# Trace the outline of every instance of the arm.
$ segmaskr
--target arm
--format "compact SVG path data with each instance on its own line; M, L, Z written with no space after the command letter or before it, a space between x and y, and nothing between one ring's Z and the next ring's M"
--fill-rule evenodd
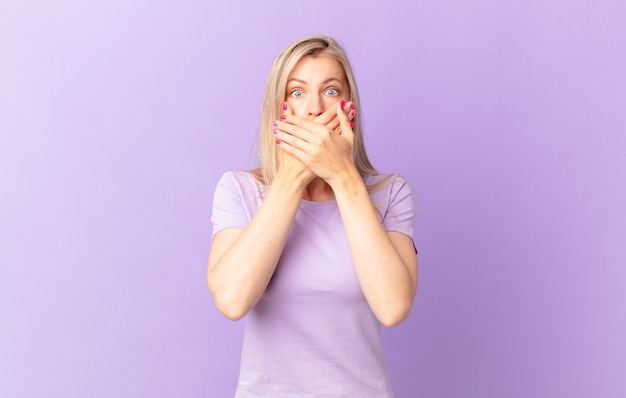
M353 153L354 133L350 127L348 117L337 107L337 117L341 124L341 134L314 122L294 117L289 117L278 125L281 150L299 159L317 175L324 179L332 188L339 207L361 287L372 310L381 323L387 326L393 326L406 319L410 311L417 287L417 262L411 238L401 233L385 231L379 220L364 183L354 164Z
M207 283L220 312L229 319L236 320L246 315L259 299L265 290L275 270L306 186L315 176L302 162L290 155L283 154L280 167L263 203L246 228L230 228L222 230L214 236L209 257L207 276ZM332 130L339 129L339 123L333 110L321 115L315 120Z
M214 236L209 257L207 276L207 282L219 311L229 319L236 320L242 318L256 303L266 288L273 274L286 241L288 233L296 214L308 176L306 171L285 167L279 171L259 210L245 229L237 228L224 229Z
M363 181L358 172L334 181L332 185L342 218L359 281L365 296L372 310L381 323L387 326L397 325L408 317L417 290L417 263L412 238L399 232L386 232L380 222Z

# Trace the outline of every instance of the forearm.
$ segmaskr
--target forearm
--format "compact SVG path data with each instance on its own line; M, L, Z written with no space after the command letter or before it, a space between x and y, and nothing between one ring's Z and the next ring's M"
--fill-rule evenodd
M332 185L346 232L350 249L360 284L366 298L372 310L381 323L390 326L397 324L408 316L415 294L415 278L411 273L407 264L394 246L377 215L376 210L370 199L366 186L356 170L335 182Z
M219 310L230 319L238 319L244 316L256 303L263 293L273 274L285 244L290 229L298 209L304 187L297 179L284 176L278 176L268 191L265 199L248 226L232 241L218 241L219 236L215 237L209 260L207 280Z

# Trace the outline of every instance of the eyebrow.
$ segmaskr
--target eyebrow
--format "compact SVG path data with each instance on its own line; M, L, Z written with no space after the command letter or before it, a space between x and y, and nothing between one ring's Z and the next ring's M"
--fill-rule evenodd
M335 77L330 77L322 82L322 84L326 84L332 81L336 81L340 83L341 84L343 84L343 82L339 79ZM306 84L306 81L296 78L290 78L287 83L289 83L293 81L295 81L302 84Z

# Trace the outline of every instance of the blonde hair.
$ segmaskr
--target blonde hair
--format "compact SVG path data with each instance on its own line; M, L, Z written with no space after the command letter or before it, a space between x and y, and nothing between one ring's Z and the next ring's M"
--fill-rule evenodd
M349 87L350 101L354 102L355 109L360 110L358 91L353 72L348 59L342 47L331 37L324 35L313 35L301 39L288 46L276 59L271 69L267 80L263 99L259 129L258 158L258 167L251 171L259 181L269 186L273 181L280 164L279 150L271 133L273 121L278 119L282 112L282 105L285 99L287 81L293 69L301 59L307 56L314 57L320 55L328 56L338 61L343 70ZM379 174L367 158L362 135L360 112L357 112L353 120L355 123L353 129L355 134L354 149L354 162L361 176L373 176Z

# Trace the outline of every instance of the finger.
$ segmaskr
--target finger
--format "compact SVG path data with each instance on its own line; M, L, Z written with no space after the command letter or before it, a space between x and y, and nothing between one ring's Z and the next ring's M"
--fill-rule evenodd
M355 118L356 110L354 107L354 103L352 101L348 102L347 102L343 108L343 110L346 114L348 116L348 120L351 121ZM327 126L336 132L340 133L340 123L336 116L335 116L331 122L327 124ZM355 125L351 122L351 126Z
M293 111L286 101L285 100L282 104L282 108L284 116L285 115L293 115Z
M312 149L312 142L316 142L319 141L319 137L312 133L295 125L284 122L274 121L272 132L278 141L287 143L291 146L300 150L306 153L310 152Z
M281 119L285 117L284 115L292 113L291 109L286 101L281 102L281 108L282 112L280 117ZM278 151L281 158L282 162L286 153L287 152L282 151ZM277 125L276 121L273 122L272 131L274 132ZM278 143L278 141L275 142Z
M313 119L315 121L323 125L327 125L335 119L336 115L335 111L334 109L336 104L332 105L334 106L331 106L324 112L320 115ZM341 104L343 106L345 105L345 101L341 100L343 101L338 101L337 104Z
M354 127L355 123L356 109L355 110L354 108L350 110L347 115L348 116L349 124L352 130Z
M354 119L356 112L356 110L352 101L351 101L347 103L345 109L344 107L344 111L348 117L348 120L351 121Z
M341 133L341 128L339 120L337 118L337 106L348 116L350 122L355 116L354 102L350 101L346 103L344 100L338 102L333 106L332 106L321 115L313 119L314 122L327 127L329 131L333 131L337 133ZM287 115L294 115L290 107L284 101L283 110L284 108L283 116L281 116L281 120L304 127L303 125L295 122L293 118L287 118ZM309 119L301 119L305 121Z
M275 126L279 129L291 134L296 135L310 142L314 138L332 131L330 128L315 121L299 117L295 115L282 115L279 121L276 122Z
M339 104L343 110L347 113L354 107L354 103L351 101L347 102L344 100L339 101L328 109L321 115L313 119L314 120L319 123L327 126L332 129L338 126L338 121L336 121L336 114L333 108L334 108L336 104Z
M282 102L282 107L283 113L278 120L273 121L272 129L282 130L288 133L294 134L298 132L289 126L290 124L294 124L293 121L300 118L294 114L292 109L286 101Z
M354 139L354 133L352 129L353 123L348 117L354 118L355 114L355 110L351 109L347 116L343 111L339 110L337 112L337 118L340 123L341 134L347 138Z
M306 157L306 153L301 149L292 145L287 140L275 139L275 143L279 148L282 154L290 155L304 163L304 158Z
M340 125L339 120L335 117L331 122L326 125L328 128L336 132L339 132L340 130Z

